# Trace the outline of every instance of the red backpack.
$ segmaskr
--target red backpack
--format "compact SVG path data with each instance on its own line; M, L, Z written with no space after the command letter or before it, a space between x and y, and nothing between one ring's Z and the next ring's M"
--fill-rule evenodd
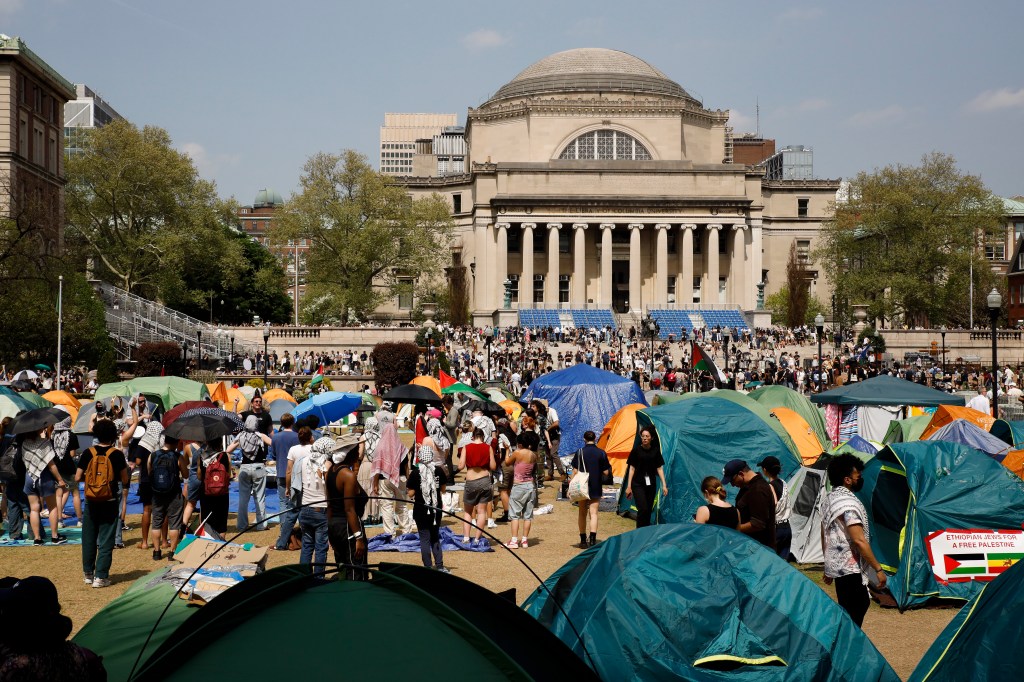
M224 462L225 457L224 453L218 453L214 460L205 468L204 481L204 493L211 496L226 495L229 491L230 482L231 478L229 469Z

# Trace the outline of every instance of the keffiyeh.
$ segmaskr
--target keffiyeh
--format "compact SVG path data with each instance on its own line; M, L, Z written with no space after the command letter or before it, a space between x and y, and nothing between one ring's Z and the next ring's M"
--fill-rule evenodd
M420 489L424 502L433 513L437 504L437 486L436 471L434 463L435 454L434 449L426 445L421 445L417 454L417 464L420 477Z
M245 457L250 458L255 456L263 442L258 433L256 433L259 423L258 417L251 415L246 418L244 425L244 431L238 435L238 442Z
M381 428L379 441L376 446L372 472L373 475L381 475L396 485L400 483L401 470L401 461L406 449L399 436L394 423L394 414L382 411L377 413L378 420Z
M59 457L65 457L68 453L68 447L70 443L71 429L71 417L69 416L63 420L54 425L52 437L54 449Z

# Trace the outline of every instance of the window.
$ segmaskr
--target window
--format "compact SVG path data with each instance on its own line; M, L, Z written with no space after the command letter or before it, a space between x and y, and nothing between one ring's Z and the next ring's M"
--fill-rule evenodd
M1014 242L1015 244L1020 241L1021 237L1024 236L1024 221L1019 221L1014 223Z
M399 278L398 281L399 290L398 295L398 308L401 310L411 310L413 306L413 282L412 278Z
M558 234L559 254L566 254L570 253L570 230L564 229L559 229Z
M616 130L596 130L579 136L564 148L558 158L564 160L651 160L651 156L647 149L638 141L630 135Z
M1005 245L1002 243L990 243L985 246L986 259L991 260L1005 260Z
M506 230L507 238L507 253L519 253L521 249L522 231L521 227L515 226L514 227L510 227Z
M519 274L510 274L508 277L511 283L510 290L511 298L511 302L518 304L519 300Z
M458 214L462 212L462 198L461 193L452 195L453 208L453 212Z
M810 240L797 240L796 245L797 259L802 263L809 263Z
M693 297L692 302L696 304L702 303L702 278L698 276L693 278Z
M798 202L797 213L798 217L808 217L808 211L809 199L805 198L798 198Z
M722 303L726 302L726 291L727 281L725 277L720 277L718 284L718 301L716 302Z
M559 280L559 284L558 299L559 303L569 303L570 279L570 275L560 275Z
M667 282L667 299L669 303L676 303L676 276L669 276Z
M45 143L43 126L38 122L33 121L33 138L32 159L35 164L42 166L45 161Z
M26 112L23 111L19 113L18 142L18 154L27 160L29 153L28 144L29 136L28 117Z
M533 292L533 303L543 303L544 299L544 275L534 275Z

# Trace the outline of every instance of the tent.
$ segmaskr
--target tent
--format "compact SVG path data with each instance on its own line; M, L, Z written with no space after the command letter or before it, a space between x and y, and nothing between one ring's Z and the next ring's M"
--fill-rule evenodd
M535 399L545 399L558 413L561 428L560 455L570 455L583 446L583 433L589 429L597 433L621 407L631 403L647 404L642 392L637 384L630 380L605 370L583 363L542 375L532 381L519 402L527 403Z
M793 410L785 407L777 407L770 410L771 414L778 419L792 439L798 450L804 466L809 465L816 461L825 449L819 440L814 430L802 416Z
M973 423L985 431L990 431L996 420L989 415L978 411L972 408L947 405L940 405L935 410L927 426L919 439L926 440L938 429L959 419Z
M302 675L320 679L398 677L411 670L442 671L454 665L479 680L518 680L553 679L553 670L577 680L597 679L573 652L511 602L465 580L419 567L383 564L371 582L314 580L308 566L286 566L265 571L232 587L201 608L188 608L166 585L147 590L152 573L96 614L73 639L103 657L110 680L189 680L214 678L221 680L288 679L296 674L296 655L301 656ZM289 637L308 647L294 655L235 659L224 653L250 650L282 623L287 623ZM414 635L403 638L397 659L395 638L378 636L398 622ZM173 602L130 675L136 659L165 604Z
M923 436L922 440L940 441L964 444L987 455L1000 462L1004 459L1012 446L1008 444L972 422L965 419L957 419L935 430L929 435Z
M908 682L960 682L964 680L983 682L1019 679L1020 671L1019 653L1024 647L1024 622L1020 615L1024 607L1024 562L1017 562L993 581L984 586L977 596L962 608L926 652L910 677Z
M931 597L970 600L993 575L990 571L1007 554L1024 553L1024 531L1020 530L1024 512L1024 482L993 459L982 456L966 445L936 441L920 441L886 446L864 467L864 487L858 494L869 515L872 549L880 562L892 576L887 584L900 610L924 605Z
M275 388L266 391L261 395L265 406L266 405L276 400L283 400L290 401L293 405L297 405L298 401L288 392L282 389Z
M702 480L709 475L721 476L725 463L734 458L746 459L752 469L764 456L775 455L782 464L782 476L788 479L800 465L800 458L787 445L775 429L785 432L776 420L759 416L750 406L763 411L763 407L732 391L716 391L636 412L638 427L653 426L665 463L665 474L669 490L667 499L659 500L656 517L659 523L676 523L692 520L697 508L705 503L700 488ZM620 499L620 514L629 512L629 501L622 495ZM736 488L728 487L730 501L735 498ZM743 400L729 399L726 394L739 395Z
M0 386L0 419L7 417L15 418L18 414L35 409L36 406L28 401L17 392L5 386Z
M899 678L863 632L825 592L761 544L735 531L711 525L671 524L637 529L611 538L569 560L523 603L523 607L582 657L586 654L598 676L605 680L813 680L895 682ZM571 624L579 631L582 645Z
M421 375L416 377L408 383L421 386L428 388L439 397L443 396L439 380L435 377L431 376Z
M597 441L597 446L605 451L611 464L613 477L622 478L626 472L626 460L635 443L637 428L636 412L646 407L641 403L631 403L618 410L603 428Z
M272 423L279 424L283 415L290 413L296 408L295 404L289 401L282 399L278 399L264 405L264 409L271 415Z
M164 410L168 410L184 401L209 399L209 392L205 384L180 377L167 376L169 377L142 377L123 382L108 383L100 386L95 395L95 400L113 396L129 397L141 393Z
M827 444L829 440L821 410L817 407L805 396L792 389L777 385L760 387L748 394L750 398L763 405L770 410L777 407L782 407L792 410L801 416L813 430L818 442L822 444Z
M990 433L1007 442L1019 448L1024 448L1024 421L1008 421L1001 419L994 420L994 421L989 429Z
M67 391L61 390L55 390L45 393L42 397L54 405L64 407L71 416L73 422L76 418L81 407L81 402Z
M787 430L776 418L772 416L769 410L760 403L751 399L747 394L729 389L718 389L707 394L701 393L687 393L681 395L680 400L691 400L701 396L710 395L719 399L731 401L746 409L764 421L771 429L777 433L795 457L800 458L800 452Z
M916 383L888 375L880 375L869 379L845 385L811 396L810 401L816 404L829 404L867 406L910 406L965 405L965 397L939 391Z
M832 449L829 454L834 455L844 453L851 453L856 455L866 462L868 458L863 455L873 456L880 448L870 442L859 436L854 436Z
M31 403L36 408L43 408L50 407L54 404L39 394L33 391L22 391L18 394L23 397L27 402Z
M224 389L227 399L223 406L226 411L240 413L248 409L249 401L242 391L237 388L232 387ZM237 403L235 402L237 398Z
M888 444L920 440L922 434L929 424L931 418L930 414L910 417L902 420L895 420L891 422L887 431L883 439L883 444Z
M219 402L223 406L227 406L228 402L227 386L222 382L208 383L206 385L210 395L210 400L214 402Z

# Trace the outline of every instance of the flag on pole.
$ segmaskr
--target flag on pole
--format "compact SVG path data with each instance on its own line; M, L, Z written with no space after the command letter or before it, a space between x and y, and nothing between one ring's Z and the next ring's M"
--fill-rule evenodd
M194 534L197 537L201 537L220 542L224 541L223 537L218 532L212 528L207 527L207 522L212 514L208 514L202 521L196 530Z
M452 377L442 370L439 370L439 380L440 386L442 390L458 382Z
M691 341L691 365L694 370L700 370L707 371L718 384L723 384L727 383L727 379L724 374L702 348L698 345L696 341Z

